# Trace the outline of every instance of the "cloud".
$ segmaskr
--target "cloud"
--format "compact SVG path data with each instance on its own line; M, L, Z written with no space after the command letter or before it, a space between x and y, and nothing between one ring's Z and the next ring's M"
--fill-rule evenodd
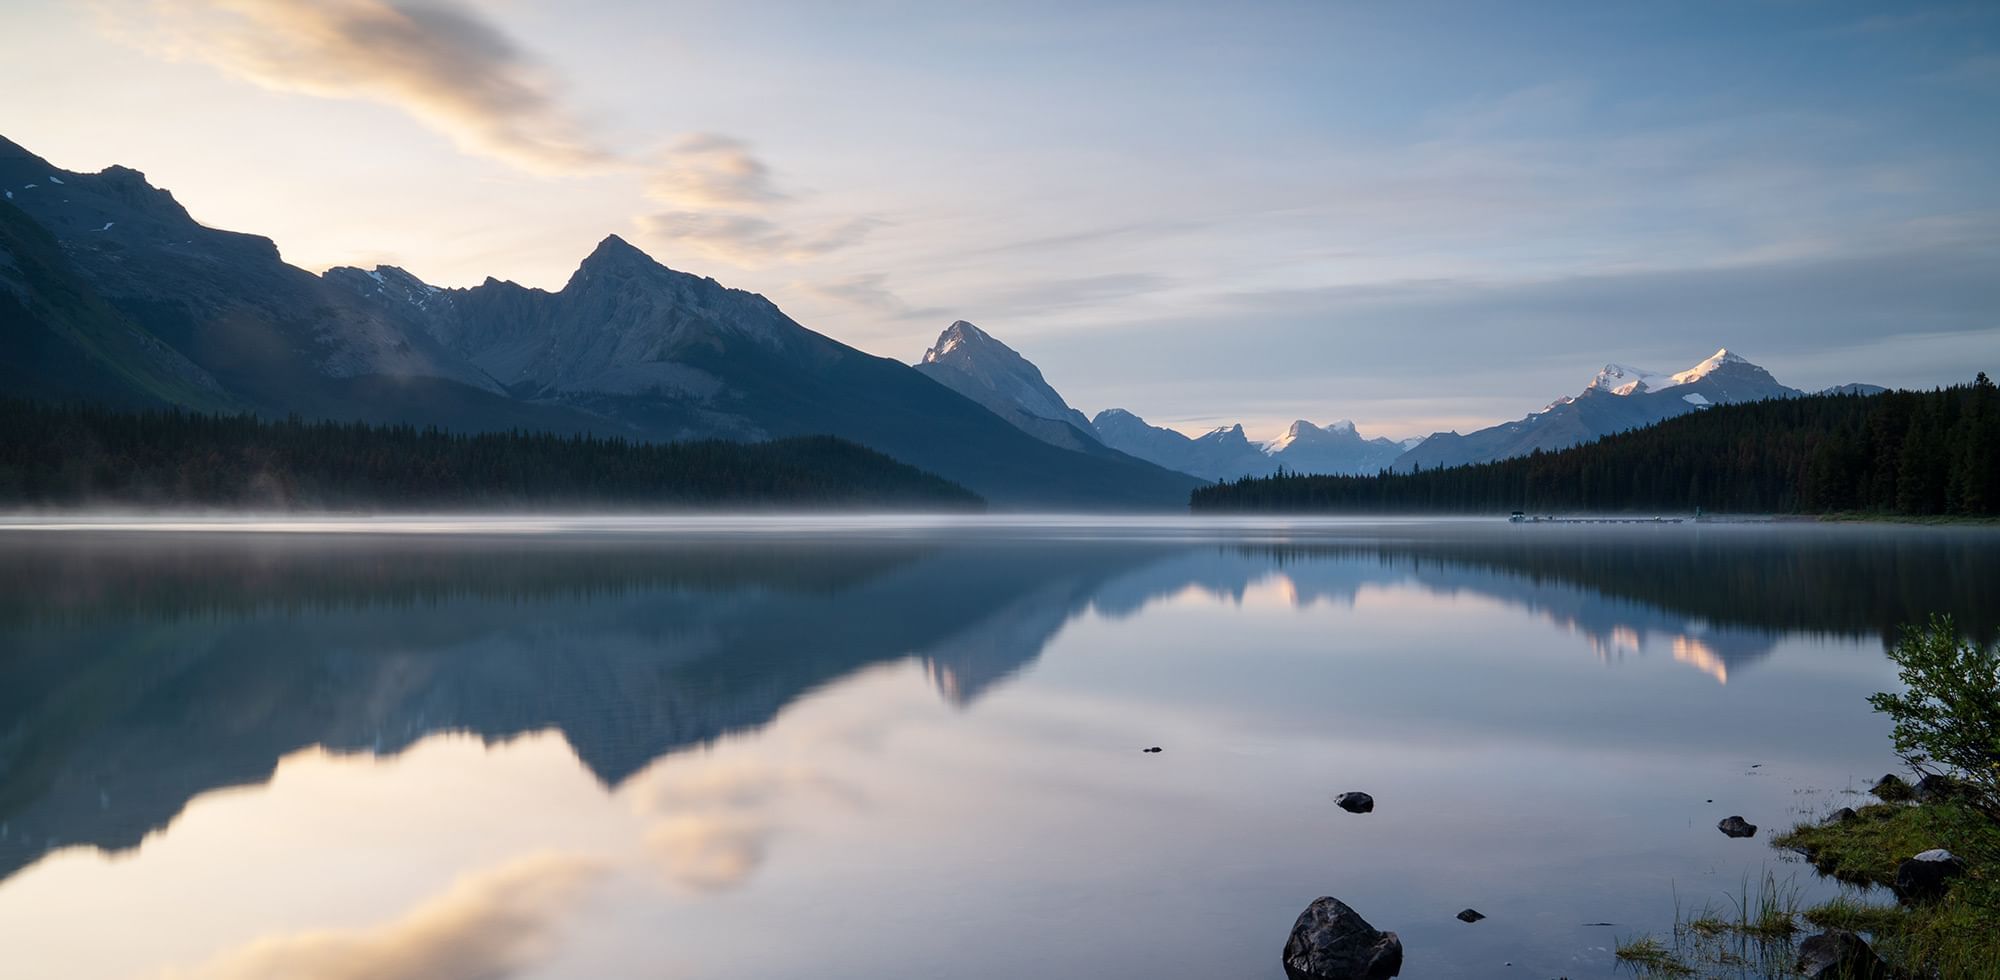
M795 284L818 296L871 312L897 319L931 319L944 317L948 311L943 307L914 307L888 287L888 276L883 273L862 273L820 282Z
M646 835L646 843L670 880L697 892L721 892L735 887L748 879L764 862L775 827L763 819L750 814L726 812L717 814L698 814L669 818L658 823Z
M688 889L705 893L725 891L741 885L765 862L772 840L779 834L781 813L802 796L810 795L815 805L859 806L861 799L853 790L802 768L740 762L664 773L665 778L640 791L636 801L640 812L653 820L644 842L667 880Z
M589 140L536 61L478 12L450 3L385 0L158 0L153 6L152 45L172 56L201 61L268 88L332 98L362 99L396 107L453 139L463 150L493 157L539 173L557 173L616 164L616 155Z
M1173 284L1168 278L1147 273L1110 273L1102 275L1007 285L990 291L982 297L981 307L1002 315L1024 317L1078 307L1118 303L1136 296L1157 292Z
M772 258L811 259L856 243L881 224L878 220L866 217L851 218L804 232L793 230L760 213L730 209L684 209L654 213L641 220L641 226L651 237L692 246L715 258L743 265L755 265Z
M726 207L756 207L783 201L787 197L775 188L768 167L740 140L716 134L696 134L684 138L664 154L664 165L648 184L648 195L659 202L683 208Z
M1679 370L1722 346L1741 351L1788 384L1809 388L1852 381L1929 386L1987 369L2000 345L2000 281L1991 273L2000 257L2000 229L1972 226L1875 252L1823 252L1765 261L1517 279L1442 278L1314 289L1246 291L1187 298L1185 311L1170 317L1142 316L1101 330L1051 332L1038 339L1037 356L1046 363L1116 363L1125 377L1089 392L1098 403L1125 407L1156 421L1215 416L1270 431L1290 418L1352 417L1372 432L1410 436L1441 427L1474 427L1521 416L1557 395L1578 391L1594 369L1611 360Z
M666 209L636 220L659 237L741 265L777 258L808 260L855 243L880 222L853 217L797 232L780 224L773 212L794 199L779 188L770 167L740 139L710 132L682 136L654 158L640 158L598 142L564 98L544 66L495 23L472 7L440 0L152 0L134 17L111 16L107 26L115 33L167 57L202 62L269 89L374 102L397 109L452 139L461 150L546 176L623 172L643 173L645 197Z
M491 980L516 975L541 960L550 950L559 916L572 906L582 888L602 872L598 865L574 856L544 855L520 860L483 874L464 878L443 894L412 909L404 918L373 928L313 931L263 938L224 953L191 972L171 975L195 980L259 980L272 977L311 977L317 980Z

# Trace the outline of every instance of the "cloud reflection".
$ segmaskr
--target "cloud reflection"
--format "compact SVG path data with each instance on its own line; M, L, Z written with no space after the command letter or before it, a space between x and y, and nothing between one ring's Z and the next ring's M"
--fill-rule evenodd
M412 909L403 918L372 928L311 931L263 938L222 954L189 972L168 974L186 980L269 980L273 978L310 978L314 980L494 980L514 976L541 961L552 949L560 921L585 888L604 871L597 863L573 856L539 854L461 880L443 894Z

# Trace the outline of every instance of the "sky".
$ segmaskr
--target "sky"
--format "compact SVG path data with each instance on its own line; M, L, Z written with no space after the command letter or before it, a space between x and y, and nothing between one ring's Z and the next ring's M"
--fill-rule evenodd
M802 324L872 353L913 362L951 320L969 319L1026 355L1078 409L1123 408L1190 433L1240 421L1253 438L1275 438L1290 420L1355 419L1365 435L1410 436L1513 419L1581 388L1606 362L1680 371L1726 345L1802 389L1855 381L1926 388L2000 370L2000 4L1759 2L1610 4L1373 2L759 2L755 0L7 0L0 21L0 133L71 171L135 166L208 225L271 236L287 260L305 267L395 264L438 286L474 286L489 276L556 290L600 238L618 233L669 266L767 295Z

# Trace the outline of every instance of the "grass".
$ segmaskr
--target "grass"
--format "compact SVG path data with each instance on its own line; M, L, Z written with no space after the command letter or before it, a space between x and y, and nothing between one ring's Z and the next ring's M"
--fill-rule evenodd
M1696 972L1689 966L1671 949L1654 937L1647 936L1618 943L1614 954L1620 962L1633 967L1642 976L1693 976Z
M1727 907L1710 903L1695 911L1683 910L1676 901L1675 921L1670 943L1648 935L1619 944L1614 951L1618 960L1640 976L1791 977L1801 910L1796 883L1791 878L1781 880L1767 870L1755 884L1746 877L1737 893L1727 896Z
M1907 913L1901 907L1870 904L1844 895L1803 911L1803 918L1811 925L1822 930L1843 930L1872 935L1881 935L1900 929Z
M1906 973L1916 976L2000 978L2000 823L1961 802L1947 801L1920 805L1879 802L1859 809L1854 819L1838 824L1803 824L1774 839L1772 845L1799 850L1821 872L1852 883L1888 886L1902 860L1922 851L1942 847L1968 862L1968 873L1952 883L1942 900L1910 906L1878 906L1843 897L1804 911L1805 921L1822 928L1843 928L1869 935L1880 954Z

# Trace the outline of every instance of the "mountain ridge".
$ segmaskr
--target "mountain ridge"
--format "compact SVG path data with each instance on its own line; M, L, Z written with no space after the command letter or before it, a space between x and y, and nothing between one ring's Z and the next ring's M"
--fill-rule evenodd
M319 276L287 264L269 238L207 228L136 170L117 166L93 175L63 170L0 138L0 202L52 235L89 307L109 311L84 331L46 300L69 282L56 272L10 281L15 304L26 310L16 344L50 365L67 358L78 381L56 394L150 407L190 404L194 396L159 378L206 376L219 392L212 407L355 421L433 424L463 432L521 429L619 436L644 441L720 438L750 440L820 434L843 437L968 487L998 506L1153 509L1182 507L1194 479L1109 451L1079 452L1044 443L907 365L864 353L800 325L765 297L661 265L615 234L599 242L561 289L552 292L491 278L472 288L438 288L395 266L331 269ZM89 349L85 339L122 330L151 341L110 351ZM11 251L0 255L0 269L20 266Z

